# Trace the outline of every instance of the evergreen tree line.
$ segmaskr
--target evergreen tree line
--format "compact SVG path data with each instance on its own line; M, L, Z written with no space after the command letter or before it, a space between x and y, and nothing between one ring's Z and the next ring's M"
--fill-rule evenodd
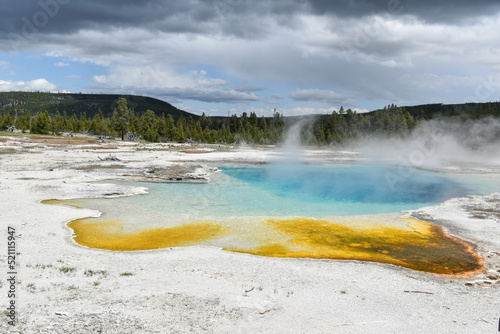
M204 114L196 120L191 117L187 119L181 115L176 121L170 114L156 115L154 111L148 109L143 115L138 115L128 106L125 98L120 98L111 117L105 117L101 110L89 119L84 112L79 118L73 113L69 118L65 111L61 113L57 111L51 116L46 110L33 114L29 111L24 113L19 106L12 106L9 110L3 109L0 114L0 129L4 130L14 126L22 131L37 134L59 134L63 132L84 133L107 137L119 137L124 140L135 140L142 139L151 142L247 143L252 144L278 144L284 139L288 127L294 124L291 120L287 126L284 117L277 112L271 118L259 117L253 112L248 115L245 111L241 116L233 115L229 118L210 118ZM317 117L305 123L301 130L301 139L304 144L318 145L339 144L369 135L390 136L403 136L409 134L416 124L416 120L403 108L392 105L371 114L358 114L350 109L344 110L342 106L338 112L334 111L331 114Z
M391 137L396 136L403 137L409 134L417 124L417 120L412 117L404 107L399 107L393 104L369 114L358 114L350 109L345 110L341 106L338 112L334 111L329 115L320 117L303 127L301 133L301 143L318 145L333 144L340 144L369 136L386 137Z
M24 113L19 106L13 106L8 110L4 107L0 114L0 130L6 130L13 126L23 132L29 132L35 134L49 134L58 135L64 132L83 133L105 137L119 137L124 140L136 140L143 139L150 142L182 142L225 143L239 143L243 142L261 144L271 144L279 142L283 137L285 129L285 121L283 116L276 112L272 118L263 117L259 119L255 113L244 113L239 117L235 115L228 119L212 118L208 117L204 114L196 120L191 116L187 119L182 115L176 120L169 114L156 115L154 111L148 110L142 115L137 115L133 109L128 107L126 98L119 98L111 117L105 117L101 110L89 119L84 112L78 118L75 113L69 117L64 110L61 114L57 109L54 115L49 115L48 111L41 111L33 115L31 111Z

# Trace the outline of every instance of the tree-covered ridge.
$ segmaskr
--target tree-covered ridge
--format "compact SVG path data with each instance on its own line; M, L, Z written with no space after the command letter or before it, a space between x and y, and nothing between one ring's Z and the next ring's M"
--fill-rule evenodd
M341 106L338 112L334 111L329 115L319 117L313 122L307 125L302 128L301 139L303 143L324 145L325 144L340 144L349 141L359 139L366 136L403 136L409 134L416 124L416 120L407 112L405 108L392 105L372 113L364 114L358 114L350 109L345 110Z
M13 106L17 106L21 112L31 111L31 113L47 110L50 116L54 116L58 110L63 111L70 117L74 114L79 118L84 112L88 117L92 117L97 113L102 112L105 118L111 116L121 96L126 99L129 107L133 108L135 112L141 115L148 110L154 110L159 115L164 114L169 114L175 119L182 115L185 117L191 116L195 118L200 117L181 110L164 101L148 97L132 95L94 94L64 93L28 92L0 92L0 109L6 110Z
M46 110L35 113L23 110L19 104L1 108L0 117L0 131L14 127L24 132L43 134L59 134L63 132L82 133L107 137L117 137L122 139L137 140L141 139L152 142L248 143L253 144L278 144L283 141L288 131L292 129L300 132L299 136L302 143L310 145L322 145L341 144L366 137L403 137L411 133L419 121L427 119L425 111L418 116L414 116L404 107L390 105L374 112L359 114L352 110L342 108L327 115L287 118L275 111L273 117L258 117L254 112L228 117L187 116L181 115L176 119L169 113L159 113L150 109L138 114L129 104L127 99L120 97L115 104L111 114L106 115L100 110L90 117L85 111L79 115L75 113L69 115L64 109L61 113L57 108L52 115ZM465 109L460 114L433 113L438 118L450 118L467 119L488 116L498 116L498 103L493 103L491 108Z
M157 115L152 109L140 115L130 108L125 98L119 98L111 116L106 118L101 110L89 118L85 112L78 118L75 113L69 116L64 110L61 114L58 109L53 116L46 111L32 115L30 111L25 114L19 106L11 106L8 110L4 109L0 115L0 128L5 129L13 126L25 132L44 134L60 134L61 132L86 133L94 135L127 139L142 139L152 142L168 141L177 142L234 143L242 142L258 144L275 144L282 141L288 128L284 117L277 112L271 118L259 117L253 112L248 115L245 111L241 116L233 115L229 118L210 118L204 114L197 118L180 116L176 121L170 114ZM405 135L414 127L415 121L403 107L391 106L370 115L357 114L350 109L346 111L341 107L339 113L334 111L329 115L298 121L304 123L300 130L302 142L308 144L320 144L340 143L368 135Z
M475 103L453 104L430 104L404 107L414 117L422 119L455 118L481 118L487 116L500 117L500 102L487 102L483 103Z
M152 142L168 141L173 142L183 142L228 143L245 142L263 144L272 144L282 140L285 128L285 122L282 115L275 113L273 118L258 118L254 112L248 116L245 112L238 118L235 114L230 118L210 118L204 114L195 118L190 115L187 119L181 114L176 121L171 114L163 114L159 115L150 109L140 116L134 109L129 107L126 98L119 98L111 116L105 117L102 110L90 117L84 112L78 118L75 113L70 116L64 111L62 113L58 110L52 115L46 110L33 115L31 111L24 112L20 107L13 105L9 108L3 108L0 114L0 129L4 130L13 127L22 131L40 134L59 134L63 132L82 133L108 137L119 137L123 139L135 140L142 139Z

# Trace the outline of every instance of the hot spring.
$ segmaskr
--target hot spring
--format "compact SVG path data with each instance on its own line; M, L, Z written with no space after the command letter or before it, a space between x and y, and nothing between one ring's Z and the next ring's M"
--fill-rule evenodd
M314 165L281 164L264 166L246 166L228 165L220 167L221 172L214 175L210 183L156 183L135 182L134 185L147 187L149 194L109 199L87 199L78 201L78 206L99 210L103 214L98 218L87 218L74 221L67 225L75 231L75 241L84 246L112 250L129 251L197 245L215 246L227 250L265 256L342 259L354 259L390 263L413 269L440 274L458 274L477 271L482 268L482 262L473 251L471 246L446 234L440 226L410 218L400 218L401 212L437 204L454 197L487 194L500 190L498 176L441 173L419 170L403 173L396 167L357 164L320 166Z

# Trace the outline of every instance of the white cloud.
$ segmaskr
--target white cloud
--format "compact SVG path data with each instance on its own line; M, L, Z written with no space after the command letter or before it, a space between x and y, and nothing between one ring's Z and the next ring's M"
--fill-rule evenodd
M431 95L435 94L432 88L437 80L442 81L451 75L457 75L456 71L474 71L477 66L490 69L500 69L495 31L500 30L500 19L478 21L474 24L465 26L425 23L409 15L364 17L362 21L357 18L337 18L333 21L330 16L319 16L311 14L297 14L294 24L284 25L272 20L265 25L272 34L263 34L257 38L247 39L227 34L216 35L211 32L180 33L156 32L152 35L146 27L128 27L106 31L83 29L70 36L61 36L61 41L67 39L67 43L56 44L49 54L74 61L89 62L109 67L109 74L94 78L97 86L105 84L107 88L132 87L135 91L150 92L176 89L178 93L183 89L203 90L209 95L211 90L221 90L230 83L223 77L212 77L201 70L187 73L177 72L180 65L191 67L195 64L209 64L223 69L226 74L245 82L266 82L267 87L259 85L272 95L272 84L284 82L299 87L303 84L333 87L330 91L312 92L306 97L307 90L298 91L288 96L296 101L321 103L359 107L353 96L366 101L380 101L376 104L397 103L427 103ZM411 86L411 82L402 79L405 75L421 79L417 89ZM254 96L240 96L246 101L257 101ZM428 80L424 80L422 69L429 71ZM340 89L349 93L344 95L335 92ZM455 86L462 89L470 86ZM240 86L234 91L242 91ZM362 39L364 33L368 39ZM101 87L89 87L93 90Z
M414 104L434 102L461 102L464 96L478 96L493 100L500 89L494 86L495 92L487 96L492 85L475 83L476 78L500 71L498 32L500 28L500 15L492 13L489 17L470 15L469 20L441 20L437 17L449 13L434 13L435 20L427 20L429 13L418 15L410 10L413 5L421 9L427 6L406 4L399 15L372 14L367 10L360 14L345 15L333 14L343 5L317 1L332 10L319 14L308 9L306 2L269 2L257 1L250 6L246 3L214 20L208 14L213 3L197 2L200 6L189 6L192 2L178 2L182 9L178 15L164 16L147 15L149 24L144 24L136 13L123 12L127 19L115 25L104 22L83 21L72 30L54 30L47 34L41 29L38 38L19 40L19 50L47 50L44 55L60 58L55 66L64 66L72 62L87 62L107 67L108 73L94 76L94 86L87 88L94 91L138 93L182 101L266 103L273 103L279 108L294 102L303 102L303 108L291 108L292 112L303 113L308 107L312 113L317 113L317 103L363 109L368 106L357 103L363 101L380 107L387 103ZM192 20L197 12L206 14L201 21ZM278 98L285 89L291 91L288 97ZM295 9L283 14L285 4ZM8 42L0 45L5 51L10 47ZM328 89L303 89L309 87L328 87ZM216 68L219 74L210 73L209 68ZM260 98L260 91L265 91L267 98ZM116 18L115 10L108 19ZM141 10L147 11L148 6L141 6ZM200 64L208 64L205 71ZM224 107L225 112L233 106Z
M298 116L314 114L331 114L334 110L338 110L335 108L322 108L302 107L296 107L294 108L288 109L284 111L284 115L287 116Z
M94 75L93 77L94 81L100 84L106 83L107 81L107 77L104 75Z
M339 94L329 90L311 89L305 89L303 90L298 90L294 92L289 94L289 97L295 101L313 102L317 102L327 104L344 105L353 105L355 102L353 98L345 95Z
M229 85L228 81L223 79L210 77L206 70L197 70L182 74L177 73L169 67L163 64L144 65L140 66L132 64L124 64L116 66L111 66L109 70L111 74L105 75L94 75L95 85L91 87L92 90L112 92L126 91L130 93L141 95L151 95L161 97L170 100L189 100L219 103L223 102L230 103L241 103L254 102L259 100L258 96L252 92L248 92L231 89L224 87Z
M165 88L163 89L151 90L150 92L158 96L162 96L168 98L174 98L182 100L190 100L213 103L242 103L255 102L259 100L258 96L252 93L237 92L237 91L226 89L181 88Z
M62 62L61 62L54 63L54 66L59 67L66 67L70 65L69 63Z
M45 79L39 78L41 79L37 79L29 81L4 81L0 80L0 91L46 91L44 92L51 91L57 91L57 86L49 82Z

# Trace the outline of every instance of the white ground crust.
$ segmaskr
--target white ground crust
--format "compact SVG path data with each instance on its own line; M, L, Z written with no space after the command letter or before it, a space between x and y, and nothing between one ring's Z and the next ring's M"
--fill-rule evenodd
M106 184L88 184L89 181L120 178L131 170L165 166L184 161L212 161L214 165L224 161L261 163L275 158L278 154L272 149L204 147L207 153L187 154L174 147L156 145L160 150L137 149L136 145L122 145L117 149L96 151L82 147L62 147L10 142L0 143L0 149L14 148L17 153L0 155L1 234L0 238L1 298L3 312L7 301L6 247L7 226L14 226L18 234L17 247L19 254L17 297L19 323L11 329L2 313L0 332L26 333L497 333L500 314L500 283L493 279L500 269L500 222L494 217L470 218L469 207L492 205L499 194L484 198L475 197L449 201L440 206L419 210L415 215L441 223L452 233L476 244L478 250L486 259L489 271L472 278L446 279L389 265L351 261L334 261L268 258L227 252L207 247L194 247L135 252L112 252L85 248L77 245L71 240L71 231L65 225L69 220L99 214L94 211L39 203L44 199L56 199L137 193L145 190ZM320 156L326 159L353 159L353 152L313 151L310 156ZM124 165L123 170L83 168L87 165ZM97 157L112 153L120 158L120 162L100 162Z

